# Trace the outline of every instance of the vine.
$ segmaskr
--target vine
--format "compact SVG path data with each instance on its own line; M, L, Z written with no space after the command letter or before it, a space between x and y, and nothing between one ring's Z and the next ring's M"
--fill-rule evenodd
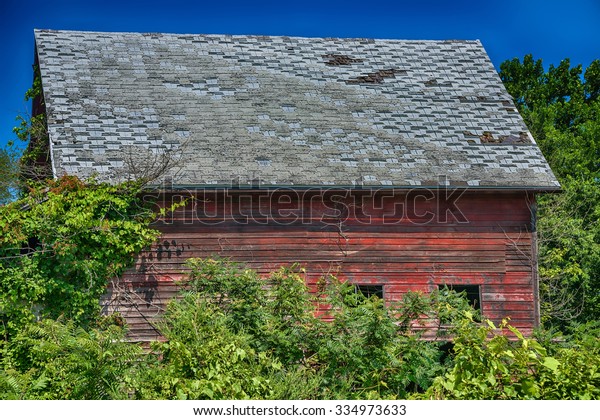
M85 325L96 320L100 310L99 301L110 279L117 277L127 268L132 265L137 254L154 241L160 234L148 226L156 217L144 201L139 183L128 183L117 185L94 183L85 184L75 177L66 176L60 179L48 181L43 188L32 189L27 197L0 208L0 336L6 340L25 325L36 319L65 317L72 320L78 325Z

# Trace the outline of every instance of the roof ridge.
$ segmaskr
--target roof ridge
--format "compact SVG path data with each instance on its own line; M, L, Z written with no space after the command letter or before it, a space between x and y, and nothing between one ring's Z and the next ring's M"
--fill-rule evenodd
M481 44L480 39L418 39L396 38L351 37L310 36L286 35L281 34L277 35L265 34L230 34L208 33L196 33L156 32L122 31L100 31L90 30L58 29L60 30L35 28L34 33L58 33L88 34L117 35L142 35L177 36L220 37L243 38L265 38L319 40L325 41L330 40L367 41L395 42L436 43L472 43Z

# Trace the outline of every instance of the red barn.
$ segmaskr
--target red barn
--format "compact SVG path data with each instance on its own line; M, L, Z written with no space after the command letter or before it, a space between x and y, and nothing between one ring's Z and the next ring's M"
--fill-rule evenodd
M50 161L54 177L68 174L115 182L137 176L157 177L148 194L166 205L182 196L193 199L168 219L156 222L163 237L109 293L108 310L120 310L130 321L133 335L141 340L156 337L149 321L160 315L166 300L174 294L186 258L219 255L247 264L263 273L298 261L305 269L310 284L329 272L391 302L409 290L430 291L444 284L465 291L486 317L496 321L509 316L514 325L528 331L539 323L535 220L535 194L560 188L479 41L428 41L45 31L36 31L36 59L40 70L49 135Z

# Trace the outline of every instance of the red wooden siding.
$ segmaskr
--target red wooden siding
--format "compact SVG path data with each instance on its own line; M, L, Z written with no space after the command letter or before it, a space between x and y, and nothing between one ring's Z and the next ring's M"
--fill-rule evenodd
M139 257L135 269L129 271L122 281L110 288L107 300L113 303L108 310L120 310L130 324L134 339L152 339L157 335L149 323L160 315L166 302L176 294L175 281L185 278L184 260L193 257L223 256L241 262L263 274L296 262L306 269L307 284L314 285L324 275L331 273L354 283L383 284L385 300L397 300L408 290L430 291L442 284L471 284L480 286L482 313L495 322L510 316L512 324L528 333L537 322L537 285L533 269L530 194L519 192L446 191L418 192L353 190L318 192L221 190L217 191L171 194L158 197L165 206L183 196L195 198L167 219L158 221L155 226L162 232L162 239Z

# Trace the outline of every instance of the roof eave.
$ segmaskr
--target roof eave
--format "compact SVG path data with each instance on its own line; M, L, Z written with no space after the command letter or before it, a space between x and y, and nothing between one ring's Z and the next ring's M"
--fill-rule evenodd
M450 189L455 190L471 190L483 192L488 191L502 191L511 192L524 191L538 193L557 193L562 191L561 186L480 186L458 185L354 185L350 184L346 185L283 185L285 184L278 185L250 184L244 185L222 184L172 184L168 185L160 184L149 184L146 189L153 190L159 190L162 192L173 192L207 190L222 190L224 189L238 191L264 191L287 190L297 190L301 191L312 190L327 190L331 191L340 190L354 190L358 191L379 190L397 190L401 191Z

